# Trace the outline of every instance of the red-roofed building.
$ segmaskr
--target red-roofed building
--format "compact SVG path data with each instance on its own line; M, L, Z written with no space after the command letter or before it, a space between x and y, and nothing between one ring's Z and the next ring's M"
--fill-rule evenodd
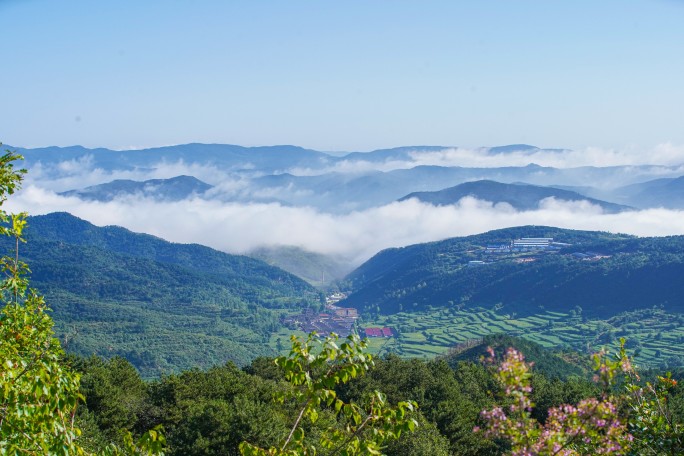
M376 327L372 328L365 328L365 337L393 337L394 335L392 329L388 327L379 328Z
M366 337L382 337L382 330L379 328L367 328L366 327L365 332Z

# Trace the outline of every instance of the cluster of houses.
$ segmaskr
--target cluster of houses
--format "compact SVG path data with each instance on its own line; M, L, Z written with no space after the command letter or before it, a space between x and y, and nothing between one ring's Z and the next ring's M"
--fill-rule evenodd
M311 309L307 309L302 313L283 317L281 321L286 325L307 332L317 332L323 334L335 333L342 337L348 336L354 329L356 321L359 317L357 309L337 306L336 304L347 297L344 293L336 292L326 297L325 313L318 313ZM388 327L377 328L371 327L364 330L365 337L395 337L393 329Z
M554 241L553 238L542 237L540 238L519 238L506 243L486 245L485 254L508 254L520 252L556 252L564 247L571 246L571 244ZM611 256L593 252L576 252L569 255L574 258L585 261L597 261ZM489 259L484 260L473 260L468 262L468 266L477 266L490 264L495 261L493 256L488 256ZM534 257L524 256L515 259L515 263L530 263L538 260Z
M307 309L303 312L299 314L286 316L282 320L283 323L306 332L311 332L315 331L319 333L326 334L333 332L343 337L347 336L351 333L355 323L359 316L357 309L353 308L338 307L330 303L327 299L326 312L322 313L318 313L311 309ZM339 298L336 302L344 298Z
M596 261L607 258L610 258L610 255L606 255L593 252L588 252L584 253L578 252L574 252L576 253L572 253L572 257L573 257L580 260L587 261Z

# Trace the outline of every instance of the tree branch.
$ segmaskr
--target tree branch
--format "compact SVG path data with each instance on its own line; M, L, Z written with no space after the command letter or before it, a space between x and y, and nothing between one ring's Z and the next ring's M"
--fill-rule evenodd
M280 451L284 451L291 439L302 418L305 411L310 401L310 397L309 399L307 399L302 408L289 434Z

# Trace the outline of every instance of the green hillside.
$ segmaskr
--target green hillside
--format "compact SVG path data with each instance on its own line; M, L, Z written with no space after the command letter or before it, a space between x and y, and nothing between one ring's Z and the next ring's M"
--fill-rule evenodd
M495 308L503 312L524 315L536 314L541 310L567 312L580 306L587 317L606 318L625 311L662 306L666 311L684 312L684 236L641 238L595 232L586 232L544 227L520 227L471 236L383 251L349 275L347 279L353 292L344 303L370 313L391 314L402 311L416 311L439 307L456 307L464 310L472 307ZM555 250L521 252L487 253L487 245L499 246L521 237L550 237L559 242Z
M282 270L250 258L222 253L203 246L174 244L152 236L136 234L119 227L100 228L67 214L62 213L29 218L28 243L21 246L21 257L32 267L31 284L42 293L53 310L58 332L71 352L106 356L120 355L130 360L146 378L191 367L206 367L230 360L244 365L256 356L272 354L266 343L271 333L280 329L279 316L289 310L320 306L320 294L304 281ZM4 251L10 250L9 244L3 244Z
M563 348L589 353L616 342L618 337L625 337L641 365L662 368L684 366L684 280L684 237L641 238L597 232L576 231L545 227L519 227L470 236L382 251L347 277L346 285L352 293L340 305L356 306L363 316L362 327L392 327L397 337L389 339L380 338L371 340L371 349L381 353L393 352L403 356L428 358L447 353L455 346L501 333L522 337L547 348ZM500 248L521 237L553 237L553 249L528 251L506 251Z
M445 355L441 357L454 369L459 362L468 361L477 363L488 357L487 349L492 348L497 356L501 356L508 348L512 347L524 354L526 360L532 363L535 371L542 372L548 377L564 379L573 376L587 376L589 369L589 356L581 357L575 352L569 353L577 358L570 361L569 357L564 358L561 353L555 352L537 343L518 337L514 337L501 334L492 334L466 344L461 344L454 347Z
M315 286L322 287L328 286L332 282L342 278L352 268L347 266L347 263L335 257L308 251L302 248L294 246L271 246L258 248L246 254L250 256L287 271Z

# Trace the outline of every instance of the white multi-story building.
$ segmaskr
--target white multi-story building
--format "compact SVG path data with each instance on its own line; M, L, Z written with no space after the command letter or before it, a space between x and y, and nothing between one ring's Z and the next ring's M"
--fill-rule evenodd
M538 250L544 250L549 248L553 242L553 238L521 238L513 241L512 249L517 251Z

